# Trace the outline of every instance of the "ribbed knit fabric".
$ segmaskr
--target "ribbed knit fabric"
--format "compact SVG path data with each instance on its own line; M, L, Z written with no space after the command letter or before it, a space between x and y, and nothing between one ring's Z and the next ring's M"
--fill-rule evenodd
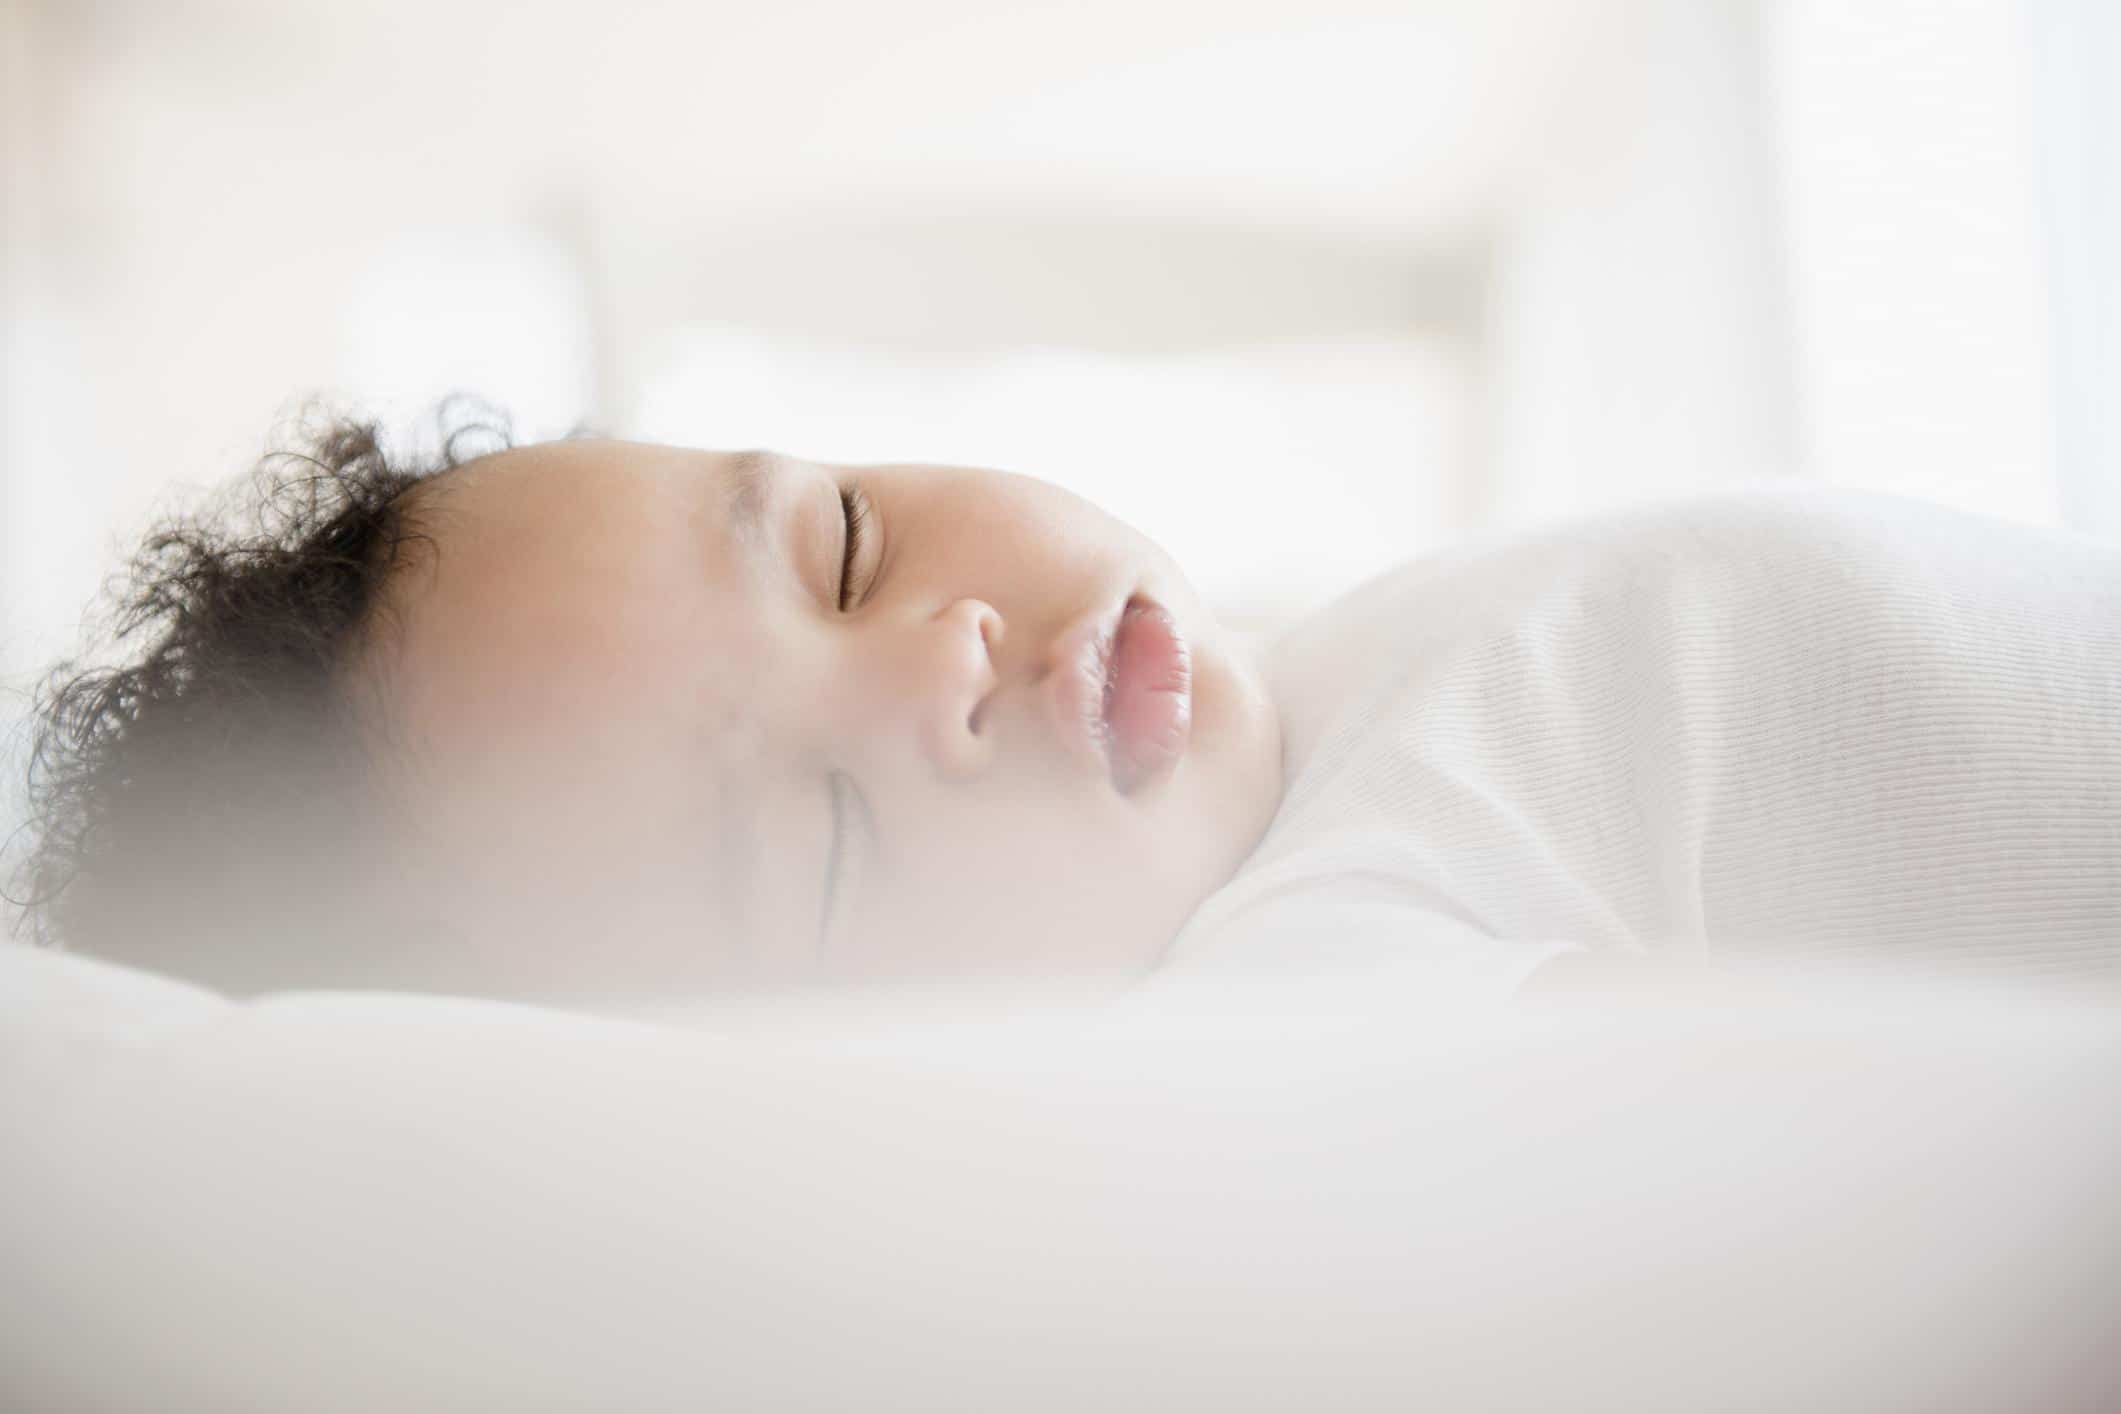
M1576 946L1784 956L1857 955L1876 961L2040 973L2121 975L2121 548L1898 500L1814 492L1763 492L1627 514L1418 562L1363 589L1285 636L1268 664L1284 723L1288 794L1254 858L1200 910L1175 947L1176 958L1248 957L1290 966L1351 953L1430 958L1464 986L1506 990L1553 952Z

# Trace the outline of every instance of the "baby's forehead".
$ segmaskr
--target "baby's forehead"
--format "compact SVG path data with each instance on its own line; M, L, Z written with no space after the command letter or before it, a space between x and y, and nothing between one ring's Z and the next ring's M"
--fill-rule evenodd
M740 576L725 571L726 552L710 531L713 495L682 496L681 478L625 472L561 474L548 461L505 462L510 453L461 468L463 479L442 489L422 516L429 550L392 585L387 610L350 673L390 741L457 779L485 773L543 783L634 782L637 794L657 776L754 758L767 723L744 689L768 645Z

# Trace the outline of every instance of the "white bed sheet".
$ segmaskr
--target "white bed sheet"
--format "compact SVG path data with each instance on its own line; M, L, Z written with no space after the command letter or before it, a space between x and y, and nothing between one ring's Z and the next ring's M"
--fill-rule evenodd
M234 1004L58 954L0 949L0 1178L0 1401L17 1408L1147 1410L2112 1408L2121 1384L2110 1314L2120 1308L2121 1042L2112 1012L2040 1002L1847 992L1812 1002L1518 1011L1477 1024L1408 1019L1384 973L1288 992L1175 985L1095 1008L981 1009L949 1027L946 1008L723 1008L686 1029L446 998L316 993Z

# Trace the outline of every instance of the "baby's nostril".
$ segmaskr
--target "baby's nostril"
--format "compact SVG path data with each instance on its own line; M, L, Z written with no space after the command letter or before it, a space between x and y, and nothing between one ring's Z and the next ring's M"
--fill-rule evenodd
M983 698L972 710L968 715L966 723L968 732L975 737L979 735L981 731L983 718L987 703Z

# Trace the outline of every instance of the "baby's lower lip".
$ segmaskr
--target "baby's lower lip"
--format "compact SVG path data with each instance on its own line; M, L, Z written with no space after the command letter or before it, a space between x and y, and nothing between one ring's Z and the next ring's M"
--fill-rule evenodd
M1112 783L1123 794L1131 794L1170 773L1184 753L1191 731L1191 663L1189 646L1169 613L1152 600L1138 596L1128 602L1120 617L1109 656L1102 711Z
M1085 771L1108 781L1122 794L1135 794L1171 771L1184 753L1191 726L1191 665L1189 647L1168 612L1151 598L1138 594L1077 620L1055 646L1046 698L1063 744Z

